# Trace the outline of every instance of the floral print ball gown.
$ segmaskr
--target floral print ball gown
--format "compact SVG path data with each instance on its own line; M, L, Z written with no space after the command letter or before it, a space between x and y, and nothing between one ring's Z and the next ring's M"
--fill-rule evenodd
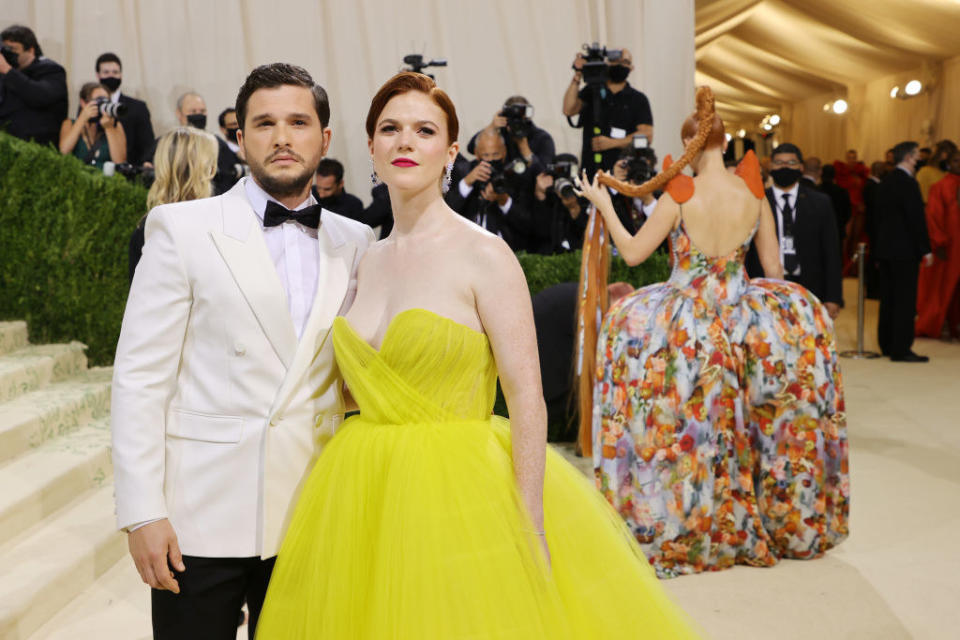
M666 577L727 568L735 564L771 566L780 558L815 558L848 536L849 491L848 452L842 385L831 320L822 304L803 287L783 280L748 279L743 261L757 228L731 254L713 258L696 249L682 223L671 234L674 265L669 281L642 288L611 306L599 331L593 424L594 464L599 488L628 524L659 575ZM753 188L754 196L763 197L762 189Z
M683 613L668 599L646 559L624 523L587 478L548 448L544 487L545 530L553 567L547 568L539 537L534 534L514 484L508 421L492 415L497 373L487 336L422 308L406 310L392 319L379 351L363 341L343 318L336 318L332 331L338 365L361 411L346 421L326 447L307 480L277 561L257 631L257 639L446 640L680 639L698 637Z

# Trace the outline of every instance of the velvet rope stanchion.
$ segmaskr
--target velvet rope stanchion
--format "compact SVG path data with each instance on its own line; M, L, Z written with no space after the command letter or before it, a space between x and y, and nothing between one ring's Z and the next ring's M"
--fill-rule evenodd
M607 285L610 263L610 251L604 222L596 208L591 206L583 247L580 279L578 293L576 351L576 372L579 416L578 449L583 456L592 456L593 383L596 377L596 353L598 332L609 303Z
M879 353L865 350L864 345L865 294L865 265L866 243L862 242L858 244L857 252L854 257L858 268L858 307L857 312L858 316L857 327L857 349L840 352L842 357L857 359L871 359L880 357Z

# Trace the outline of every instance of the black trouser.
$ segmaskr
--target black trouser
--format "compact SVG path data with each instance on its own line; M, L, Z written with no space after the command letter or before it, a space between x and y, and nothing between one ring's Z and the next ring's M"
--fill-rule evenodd
M878 343L883 353L892 357L901 357L910 352L914 341L919 260L881 260L880 265L880 301L878 327Z
M249 610L248 637L253 639L257 621L262 607L275 558L264 560L258 557L246 558L213 558L184 556L185 573L174 572L180 591L179 595L165 590L151 590L153 632L155 640L236 640L239 614L245 600Z

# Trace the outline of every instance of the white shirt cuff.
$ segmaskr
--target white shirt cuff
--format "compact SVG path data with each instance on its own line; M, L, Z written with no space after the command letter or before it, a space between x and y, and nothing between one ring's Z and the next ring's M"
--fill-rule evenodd
M642 199L635 199L635 204L644 215L649 218L652 214L657 205L658 200L654 200L648 205L643 204Z
M469 185L462 179L458 184L458 190L462 197L467 198L473 190L473 185Z
M164 518L157 518L154 519L138 523L131 525L125 528L126 533L131 533L136 530L151 523L156 522Z
M509 197L508 198L506 202L501 206L500 207L501 212L505 215L507 214L512 205L512 197L507 196Z

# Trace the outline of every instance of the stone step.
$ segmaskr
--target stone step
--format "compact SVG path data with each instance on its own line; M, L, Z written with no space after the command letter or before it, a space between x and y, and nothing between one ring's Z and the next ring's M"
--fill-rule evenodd
M0 528L0 544L12 539L20 533L37 524L90 489L110 484L112 473L110 445L109 416L92 421L59 438L53 439L11 460L0 468Z
M75 341L68 344L38 345L26 346L6 354L0 357L0 403L9 401L54 382L65 380L86 370L87 360L84 353L85 345Z
M0 355L23 348L28 345L28 333L26 321L0 321Z
M115 529L112 483L86 494L40 524L0 547L0 638L8 640L25 640L126 554L126 536Z
M44 443L49 440L64 435L94 419L109 415L112 368L96 368L81 372L70 380L52 384L21 396L12 401L0 404L0 464Z

